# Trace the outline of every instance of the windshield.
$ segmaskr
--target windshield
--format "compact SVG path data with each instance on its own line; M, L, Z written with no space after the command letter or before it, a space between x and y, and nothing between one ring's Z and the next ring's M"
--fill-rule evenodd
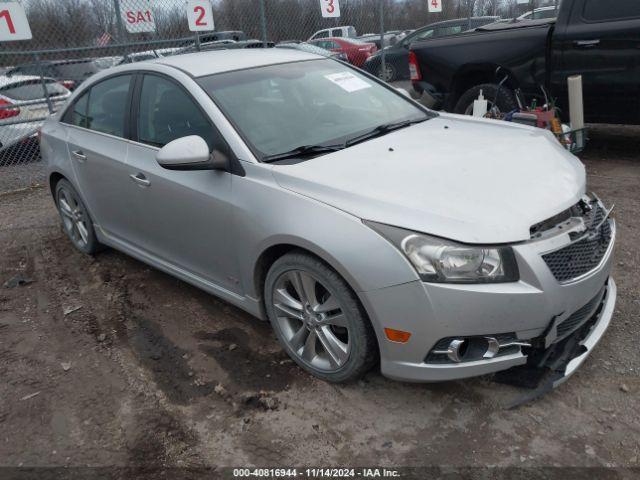
M408 120L417 120L429 118L427 113L400 95L350 68L333 60L322 59L262 67L214 75L198 79L199 83L235 125L257 155L263 158L288 152L301 146L322 145L333 145L346 142L378 126Z

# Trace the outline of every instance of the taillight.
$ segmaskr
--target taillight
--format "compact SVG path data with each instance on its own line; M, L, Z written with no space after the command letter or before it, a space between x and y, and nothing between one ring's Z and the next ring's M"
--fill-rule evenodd
M20 108L13 105L13 103L4 98L0 98L0 120L11 118L20 115Z
M66 88L70 90L72 90L75 88L76 84L76 82L72 80L66 80L59 82L61 84Z
M412 81L418 81L422 80L422 75L419 67L417 58L414 52L410 50L409 55L409 66L410 76Z

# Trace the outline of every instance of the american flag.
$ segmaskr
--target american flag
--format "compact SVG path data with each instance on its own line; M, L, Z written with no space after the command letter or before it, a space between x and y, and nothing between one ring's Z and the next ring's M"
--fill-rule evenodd
M96 39L96 45L100 47L104 47L108 45L112 38L110 34L106 32Z

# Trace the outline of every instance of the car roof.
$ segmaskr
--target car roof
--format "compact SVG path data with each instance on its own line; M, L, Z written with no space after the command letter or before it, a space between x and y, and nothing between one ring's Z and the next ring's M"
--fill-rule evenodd
M237 70L300 61L322 59L326 57L293 49L257 48L255 49L239 49L206 51L160 58L151 62L176 68L185 72L194 77L198 77Z

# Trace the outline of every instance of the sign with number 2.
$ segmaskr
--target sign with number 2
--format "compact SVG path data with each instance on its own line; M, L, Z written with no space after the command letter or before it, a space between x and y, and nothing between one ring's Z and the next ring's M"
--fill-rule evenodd
M444 0L427 0L428 4L428 11L431 13L437 13L442 12L442 1Z
M21 4L14 2L6 3L0 1L0 41L28 40L32 38L32 34L24 8Z
M336 18L340 17L340 11L339 0L320 0L322 16L326 18Z
M214 31L214 21L212 4L210 0L190 0L187 5L187 14L190 31L198 32L199 31Z

